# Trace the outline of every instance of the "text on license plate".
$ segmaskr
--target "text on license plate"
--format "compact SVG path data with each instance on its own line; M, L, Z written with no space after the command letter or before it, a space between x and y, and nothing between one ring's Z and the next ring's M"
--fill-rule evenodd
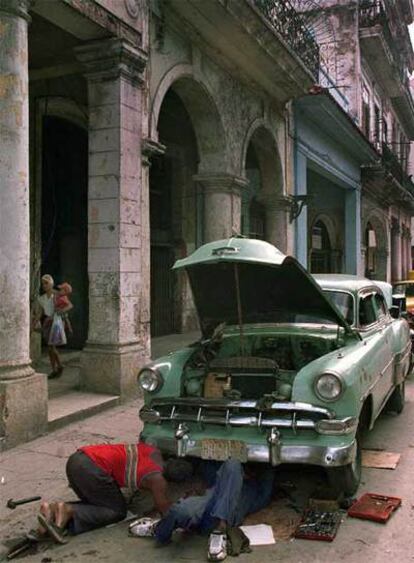
M207 439L202 440L201 449L201 459L211 459L220 461L224 461L228 459L235 459L241 462L247 462L247 449L245 443L241 441L231 440Z

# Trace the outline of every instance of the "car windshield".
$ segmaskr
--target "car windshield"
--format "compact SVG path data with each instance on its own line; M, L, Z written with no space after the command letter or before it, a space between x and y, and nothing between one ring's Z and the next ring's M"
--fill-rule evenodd
M407 297L413 297L414 295L414 283L412 284L397 284L393 286L393 294L397 294L404 295Z
M348 293L340 291L330 291L324 290L323 292L328 299L335 305L350 326L354 324L354 304L352 295Z

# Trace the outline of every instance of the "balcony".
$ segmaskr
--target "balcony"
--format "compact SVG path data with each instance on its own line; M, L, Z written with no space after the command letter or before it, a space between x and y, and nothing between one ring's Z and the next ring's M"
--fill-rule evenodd
M414 195L414 185L412 181L410 176L406 173L405 168L399 158L388 144L382 142L382 162L383 166L387 172L391 173L401 186L406 190L412 195Z
M387 5L381 0L376 0L371 2L362 2L359 8L359 31L361 50L378 82L382 87L385 93L389 97L400 120L404 124L410 138L414 139L414 105L409 86L409 74L405 57L401 55L401 51L396 44L396 39L392 34L389 23L391 16L395 19L396 15L387 12ZM412 50L411 45L407 46L407 60L411 60ZM397 20L398 26L406 26L405 19ZM408 32L406 41L409 41Z
M289 0L209 0L204 2L199 0L169 0L165 5L164 17L168 21L187 24L188 35L198 42L202 41L203 47L210 56L217 60L237 78L254 82L282 103L296 97L304 95L318 81L319 69L319 48L310 31L306 26L304 18L295 10Z
M361 3L359 10L359 32L361 48L363 54L367 60L377 79L389 97L395 97L401 95L401 86L406 83L407 77L403 62L398 52L395 47L395 43L388 23L388 19L383 2L378 0L370 3Z
M303 16L294 9L288 0L254 0L255 4L278 33L294 52L304 63L308 68L314 77L318 83L320 57L319 56L319 47L305 23Z

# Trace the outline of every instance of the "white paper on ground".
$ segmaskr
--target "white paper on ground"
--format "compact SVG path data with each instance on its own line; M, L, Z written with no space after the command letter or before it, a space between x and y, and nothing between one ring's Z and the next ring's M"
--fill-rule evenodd
M273 533L272 526L264 524L258 524L260 525L240 526L241 529L249 539L252 546L259 545L265 545L276 544L275 539Z

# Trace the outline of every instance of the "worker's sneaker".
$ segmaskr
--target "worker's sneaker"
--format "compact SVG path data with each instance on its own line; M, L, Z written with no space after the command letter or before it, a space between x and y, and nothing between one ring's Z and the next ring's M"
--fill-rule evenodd
M220 531L213 531L210 535L209 539L208 548L208 561L221 561L225 559L227 555L227 539L226 534Z
M160 519L156 519L145 517L134 521L130 523L129 528L129 534L133 536L142 537L153 537L155 533L155 529Z

